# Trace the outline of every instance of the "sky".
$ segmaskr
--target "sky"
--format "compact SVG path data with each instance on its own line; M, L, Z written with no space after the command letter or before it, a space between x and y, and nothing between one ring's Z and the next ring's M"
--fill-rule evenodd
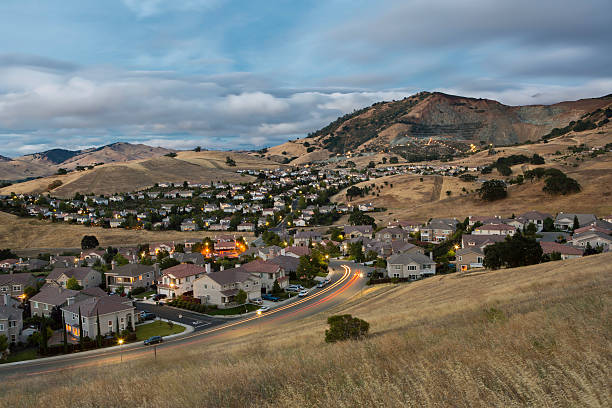
M567 1L563 0L404 0L400 1L322 0L113 0L95 1L61 0L1 0L0 5L0 155L12 157L53 148L79 149L122 141L181 149L199 146L210 149L252 149L279 144L317 130L343 114L385 100L399 99L423 90L494 99L509 105L550 103L612 94L612 0Z

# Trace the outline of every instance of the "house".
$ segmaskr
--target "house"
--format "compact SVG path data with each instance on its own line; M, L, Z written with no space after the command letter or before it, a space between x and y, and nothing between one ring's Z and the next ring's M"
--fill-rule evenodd
M98 260L101 264L105 264L104 256L106 252L107 251L101 250L90 250L86 252L85 251L81 252L80 257L80 261L84 261L87 265L93 265Z
M280 266L284 269L286 276L288 276L292 273L296 273L299 265L299 258L291 256L283 255L278 256L268 260L268 262L274 263Z
M215 305L219 307L227 307L233 305L235 297L241 289L247 294L247 300L257 299L261 297L261 283L259 278L241 268L233 268L222 271L206 274L195 280L193 287L194 297L200 299L201 303Z
M298 258L302 256L306 256L310 255L310 249L306 246L291 246L285 248L281 250L281 255L284 255L293 257Z
M35 277L29 273L10 273L8 274L0 274L0 296L7 294L12 297L19 298L23 296L25 288L29 286L35 288L36 288L36 283L37 281Z
M242 223L237 226L237 231L242 232L240 231L246 232L250 232L255 230L255 225L252 223L251 223L245 222L247 223Z
M257 249L257 254L261 259L266 260L277 256L281 254L282 252L282 248L278 246L274 245L263 247Z
M587 225L593 222L597 219L594 214L583 214L565 213L561 212L555 217L554 224L555 228L565 231L572 230L574 225L574 219L577 218L579 226L580 227Z
M398 227L406 230L410 232L414 232L418 231L420 227L423 223L421 221L413 220L397 220L399 221L389 222L388 226L391 227Z
M193 290L193 282L200 277L206 274L206 269L200 266L189 264L180 264L164 270L157 286L157 293L166 295L170 298L176 297Z
M15 301L9 294L0 294L0 334L5 336L10 344L14 344L20 341L28 340L21 338L21 333L23 326L23 310L19 308L19 302Z
M477 247L483 249L487 246L498 242L502 242L505 240L505 236L501 235L484 235L462 234L462 248Z
M436 268L436 264L431 258L416 252L411 253L404 253L390 256L387 260L387 276L391 278L408 278L414 280L419 279L425 276L434 275Z
M516 232L516 227L509 225L500 223L498 224L488 224L477 227L472 231L472 235L499 235L506 236L508 235L513 236Z
M206 258L203 254L198 252L192 253L187 253L175 252L169 256L174 259L175 259L181 263L189 263L194 264L199 266L203 266L206 262Z
M356 226L344 226L344 235L347 239L354 238L363 237L372 238L373 230L372 225L358 225Z
M199 227L197 223L192 219L186 219L181 223L180 227L181 231L195 231L199 230Z
M376 238L381 241L389 243L395 241L407 241L409 238L409 233L405 230L401 228L393 227L389 227L381 230L376 233Z
M67 304L68 299L75 299L80 292L77 290L66 289L61 286L54 284L45 284L36 295L29 299L31 314L34 316L49 316L54 307L61 307Z
M98 334L97 326L99 318L100 335L104 336L111 333L118 333L130 327L134 330L136 320L134 307L131 300L116 295L114 296L90 297L83 300L69 304L61 308L62 313L65 321L65 330L75 337L79 337L80 333L80 327L82 327L84 337L95 338ZM79 313L82 319L81 326L79 323Z
M544 226L544 220L548 218L553 219L553 216L550 214L537 211L530 211L525 213L518 216L517 218L524 222L524 225L529 225L527 224L532 223L536 226L537 232L542 231Z
M567 242L572 245L581 248L586 248L588 243L592 248L596 248L598 246L602 247L604 251L610 251L612 248L612 236L603 233L598 231L589 231L579 234L575 234L572 239Z
M540 241L540 244L545 255L551 255L554 253L558 253L561 257L562 260L578 258L583 256L583 250L572 246L559 243L555 242L546 242Z
M484 253L483 249L478 246L473 246L469 247L461 248L456 251L456 271L466 271L470 269L477 268L482 268L484 260Z
M275 281L279 284L280 288L284 288L288 286L289 282L284 270L279 264L260 260L255 260L241 266L242 269L260 278L262 292L271 292Z
M604 220L597 220L585 226L579 228L574 231L574 234L580 234L584 232L591 231L598 231L608 235L612 235L612 223L608 222Z
M18 263L21 260L13 258L8 258L10 259L5 259L1 261L0 262L0 269L9 270L15 268Z
M101 273L89 267L76 267L74 268L56 268L52 271L49 274L45 279L47 283L56 283L63 287L66 287L66 283L69 279L74 277L79 285L84 288L98 287L102 283L101 278Z
M322 241L322 236L319 232L315 231L297 231L294 237L294 241L295 245L300 246L307 246L311 243L318 243Z
M131 292L136 288L142 288L149 289L152 285L156 284L159 273L159 265L146 265L134 263L116 267L105 273L106 281L106 287L113 292L121 291L126 294Z
M456 231L457 220L454 218L450 219L440 218L433 218L426 226L421 229L421 241L428 242L439 243L445 240Z

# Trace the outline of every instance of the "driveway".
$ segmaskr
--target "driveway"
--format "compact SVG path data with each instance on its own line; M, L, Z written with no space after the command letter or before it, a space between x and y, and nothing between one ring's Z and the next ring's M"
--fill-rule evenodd
M139 311L146 311L154 313L161 318L189 325L194 327L194 331L198 331L211 328L227 322L227 319L209 317L205 316L185 310L179 310L175 308L166 306L159 306L152 304L140 302L136 302L136 309Z

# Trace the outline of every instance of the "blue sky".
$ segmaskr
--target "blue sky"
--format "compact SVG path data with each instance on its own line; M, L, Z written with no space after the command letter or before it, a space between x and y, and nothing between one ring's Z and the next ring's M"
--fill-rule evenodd
M320 128L342 114L381 100L397 99L425 89L495 99L507 104L534 104L605 95L612 92L612 2L605 0L568 1L418 0L391 1L329 0L325 1L135 0L106 0L102 2L2 0L0 10L0 154L11 157L56 147L80 148L122 141L181 148L250 149L281 143Z

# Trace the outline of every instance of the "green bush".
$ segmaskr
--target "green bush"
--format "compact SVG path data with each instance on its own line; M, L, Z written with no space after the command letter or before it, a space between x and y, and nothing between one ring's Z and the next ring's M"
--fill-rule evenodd
M359 318L353 317L349 314L337 315L329 317L327 321L330 326L330 328L325 331L325 341L330 343L352 339L360 339L366 336L369 330L369 323Z

